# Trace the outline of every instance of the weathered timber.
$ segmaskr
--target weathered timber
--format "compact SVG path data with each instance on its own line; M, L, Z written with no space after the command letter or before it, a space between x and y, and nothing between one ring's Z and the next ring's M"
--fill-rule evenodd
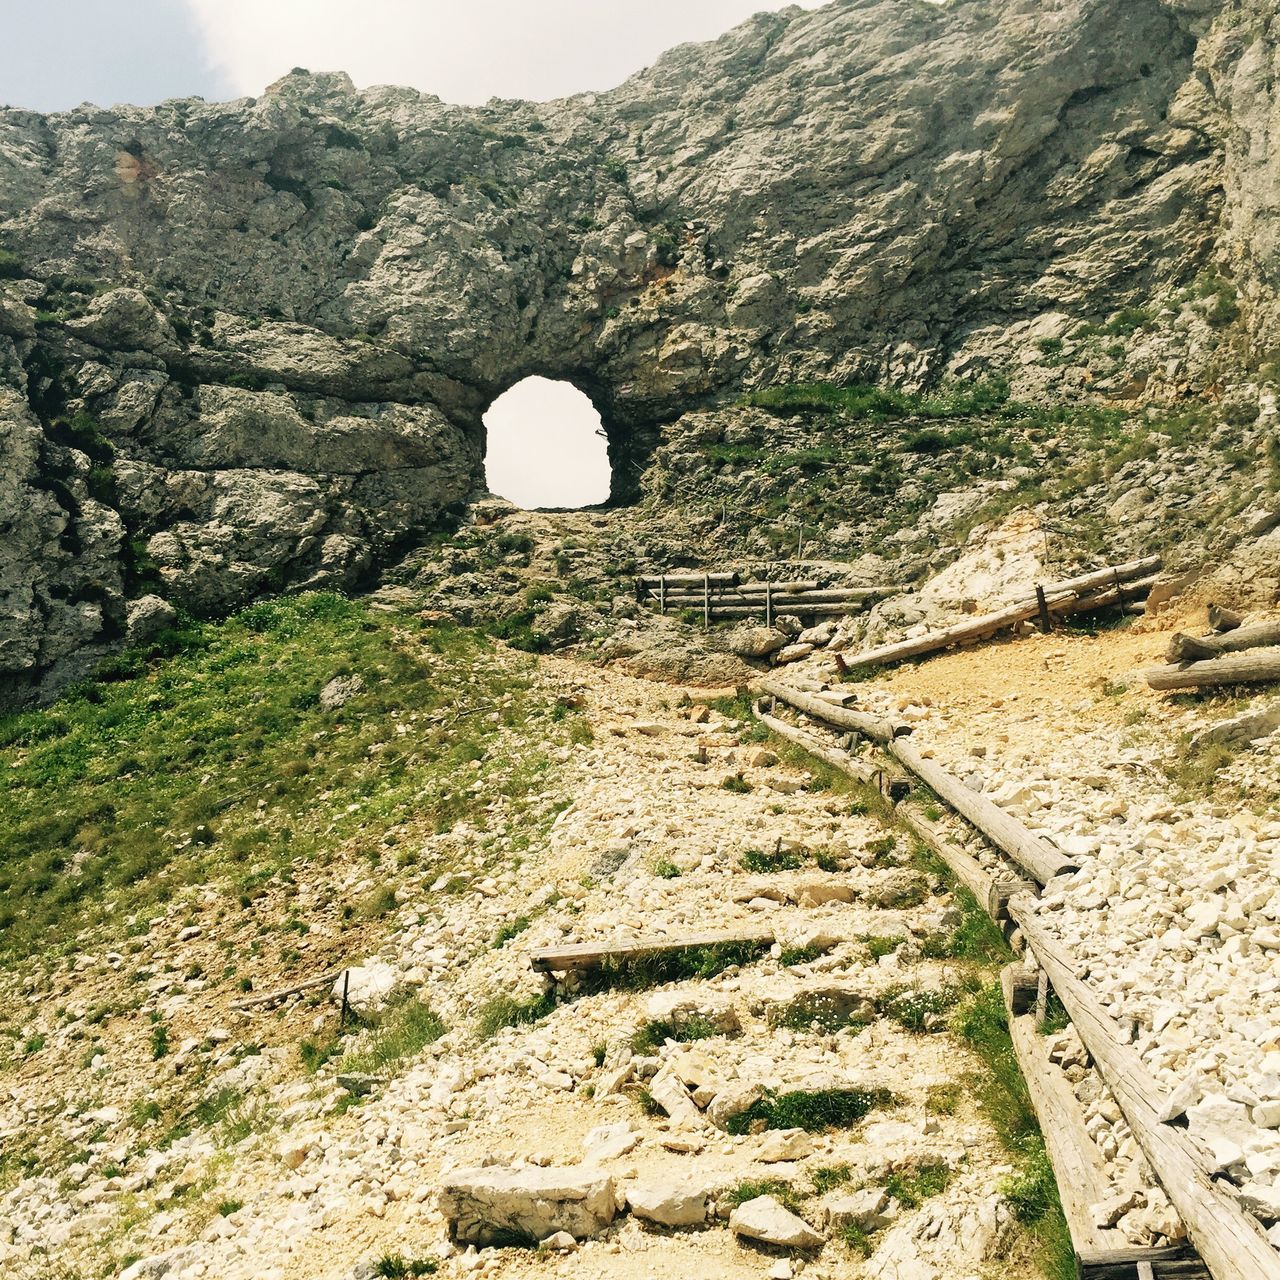
M1033 882L990 872L950 837L943 826L928 819L917 803L903 803L898 806L898 815L932 852L944 862L955 877L998 925L1007 920L1007 902L1018 893L1035 893L1036 887Z
M758 604L746 605L718 605L713 600L712 609L716 619L746 618L765 619L768 615L771 620L785 614L808 618L837 618L861 611L866 602L851 601L840 604L819 604L801 603L781 604L775 601L767 608L763 598ZM695 608L699 605L681 605L680 608Z
M948 804L976 827L1041 885L1058 875L1077 870L1076 864L1062 852L1031 832L1017 819L980 793L971 789L934 761L926 757L908 740L899 738L888 742L888 750Z
M1243 625L1243 615L1226 607L1211 603L1208 608L1208 624L1216 632L1221 633L1233 630Z
M1072 614L1091 612L1121 602L1137 601L1147 596L1157 580L1155 575L1146 577L1078 595L1074 595L1052 607L1051 612L1060 617Z
M979 616L941 631L881 646L845 658L850 666L880 666L927 654L967 642L986 638L1039 615L1041 608L1039 597L1033 596L1015 602L1001 610ZM1154 573L1160 566L1159 557L1150 557L1084 575L1045 587L1043 591L1046 607L1052 612L1076 611L1099 607L1108 602L1104 597L1108 590L1119 591L1121 584Z
M1162 1248L1132 1246L1116 1229L1097 1226L1091 1208L1115 1193L1100 1152L1086 1131L1079 1104L1064 1074L1047 1060L1044 1038L1037 1029L1034 1013L1038 983L1014 963L1001 972L1011 1042L1034 1109L1054 1173L1081 1280L1133 1280L1143 1263L1159 1276L1209 1276L1201 1261L1184 1245Z
M1145 675L1148 685L1155 690L1172 690L1238 684L1266 683L1280 680L1280 647L1271 647L1178 666L1172 665L1148 670Z
M816 696L802 691L787 683L771 677L763 677L753 683L756 688L806 714L835 726L855 732L881 743L889 742L894 736L910 732L909 726L894 723L866 713L835 705Z
M743 588L719 589L712 586L713 602L719 605L751 605L762 609L768 597L776 607L809 604L857 603L882 598L883 592L866 589L828 589L798 592L779 589L768 592L751 592ZM668 591L667 598L669 604L682 604L702 601L702 589L692 590Z
M1171 663L1211 659L1225 654L1260 647L1272 647L1280 645L1280 622L1273 621L1234 629L1224 633L1198 637L1179 632L1171 636L1166 659Z
M1083 1249L1106 1250L1120 1233L1104 1232L1093 1224L1092 1206L1106 1199L1112 1192L1100 1152L1086 1132L1077 1101L1061 1071L1048 1061L1043 1038L1036 1029L1033 1014L1027 1011L1027 997L1034 1009L1036 983L1032 977L1029 988L1019 991L1020 965L1007 965L1001 975L1013 1049L1035 1111L1058 1186L1062 1207L1076 1255Z
M701 588L706 577L713 586L735 586L740 580L740 575L736 571L710 574L696 573L683 573L640 576L636 580L638 590L655 589L662 586L669 590L682 587L694 587Z
M676 953L697 948L734 944L756 945L763 949L774 942L773 930L766 929L749 929L731 933L644 938L621 942L602 941L537 949L529 953L531 966L539 972L563 972L596 967L608 960L624 961L665 953Z
M246 1011L253 1008L274 1004L285 999L333 983L342 970L335 970L293 986L234 1002L229 1007L236 1011Z
M1077 1253L1077 1273L1081 1280L1214 1280L1208 1269L1190 1246L1179 1245L1159 1249L1136 1246L1099 1251L1088 1249Z
M874 787L892 802L903 796L911 789L905 776L896 770L871 764L857 758L798 726L794 726L768 713L758 702L755 707L756 717L777 735L795 744L858 781Z
M1178 1212L1199 1255L1215 1280L1280 1280L1280 1256L1270 1245L1256 1220L1239 1206L1237 1200L1212 1179L1198 1150L1184 1131L1159 1121L1164 1097L1136 1051L1118 1039L1116 1025L1086 983L1076 976L1072 960L1035 915L1033 900L1019 895L1008 907L1037 963L1044 968L1104 1083L1108 1086L1151 1167Z

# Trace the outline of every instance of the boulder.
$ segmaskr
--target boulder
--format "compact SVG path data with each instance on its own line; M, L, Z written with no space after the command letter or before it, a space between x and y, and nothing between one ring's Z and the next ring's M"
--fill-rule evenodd
M627 1154L638 1145L640 1138L630 1123L625 1121L617 1124L598 1126L589 1131L584 1139L584 1163L597 1164Z
M869 1187L857 1191L837 1194L830 1197L824 1203L825 1221L829 1230L837 1231L848 1226L853 1226L865 1232L872 1232L889 1225L898 1214L898 1203L881 1187Z
M349 1008L361 1017L381 1010L404 985L401 973L383 960L371 959L362 964L351 968L337 975L332 992L333 1000L342 1000L345 980Z
M694 1129L703 1127L701 1114L690 1096L687 1088L673 1072L664 1068L655 1075L649 1086L649 1093L653 1100L668 1116L675 1128Z
M336 677L327 683L319 694L319 705L322 710L329 711L336 710L344 705L352 698L364 690L366 684L358 674L347 677Z
M177 351L177 345L174 333L168 322L140 290L123 286L95 297L84 316L67 321L66 328L82 338L109 349L164 351Z
M651 1181L634 1183L628 1186L625 1193L628 1208L633 1215L643 1220L670 1227L685 1227L699 1225L708 1217L708 1193L704 1187L686 1181L673 1183Z
M508 1243L517 1238L539 1243L561 1231L580 1241L600 1235L612 1223L617 1207L613 1178L598 1171L580 1168L495 1167L459 1169L445 1176L439 1192L439 1207L454 1242L482 1245Z
M725 642L730 652L740 657L748 659L763 659L785 647L789 637L775 628L756 626L737 627L727 635Z
M739 1030L740 1024L733 1000L730 996L710 991L662 991L650 997L646 1007L647 1017L656 1022L668 1023L679 1029L698 1022L708 1024L720 1033L731 1034Z
M853 886L847 880L835 878L813 878L798 882L795 887L796 902L803 907L815 907L831 902L850 903L854 901L855 893Z
M724 1129L733 1117L748 1109L764 1096L764 1088L757 1083L736 1081L729 1084L714 1096L706 1110L706 1115L716 1127Z
M152 594L143 596L129 603L126 612L126 642L131 646L141 645L162 631L172 628L177 624L178 616L176 609L160 597Z
M806 1157L812 1150L812 1141L807 1133L802 1129L768 1130L761 1138L755 1157L762 1163L778 1163L795 1161Z
M787 644L775 653L774 662L778 665L783 665L800 660L809 656L814 652L814 646L810 644L798 643Z
M745 1202L732 1211L729 1221L730 1230L737 1235L784 1247L803 1249L819 1248L824 1242L824 1237L801 1218L788 1210L773 1197L766 1195Z

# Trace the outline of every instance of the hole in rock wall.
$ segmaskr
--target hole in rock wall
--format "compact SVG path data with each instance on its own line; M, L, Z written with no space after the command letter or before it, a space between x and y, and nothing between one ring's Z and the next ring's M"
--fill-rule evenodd
M533 376L522 380L496 399L484 416L487 437L486 474L488 490L524 508L578 508L605 503L609 499L612 478L607 442L599 414L587 396L569 383Z

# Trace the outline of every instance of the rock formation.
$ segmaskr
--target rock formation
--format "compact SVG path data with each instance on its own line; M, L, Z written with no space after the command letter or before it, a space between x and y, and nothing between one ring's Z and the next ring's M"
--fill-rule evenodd
M862 0L760 15L712 44L680 47L612 92L543 104L495 101L471 110L402 87L356 90L346 75L292 72L254 100L0 115L0 698L14 700L83 672L125 633L128 600L152 592L189 611L215 613L284 586L357 584L482 488L483 412L496 395L531 373L572 380L596 401L609 435L617 501L632 499L661 428L687 411L730 404L747 388L798 379L928 381L1019 369L1028 343L1145 303L1212 266L1236 275L1220 302L1245 351L1271 320L1277 255L1269 138L1272 5L1142 0L1048 0L1007 4ZM1126 369L1137 390L1169 354L1156 346ZM1182 362L1210 366L1218 356L1192 350Z

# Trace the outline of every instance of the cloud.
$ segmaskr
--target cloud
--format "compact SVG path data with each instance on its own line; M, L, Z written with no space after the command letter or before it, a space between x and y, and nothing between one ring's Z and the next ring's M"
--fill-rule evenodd
M623 4L594 0L314 0L185 0L203 35L209 59L240 94L255 96L292 67L347 71L359 86L386 83L409 85L452 102L475 104L494 96L539 100L613 87L677 43L714 38L759 10L785 8L778 0L651 0ZM804 0L803 7L817 7L817 0Z

